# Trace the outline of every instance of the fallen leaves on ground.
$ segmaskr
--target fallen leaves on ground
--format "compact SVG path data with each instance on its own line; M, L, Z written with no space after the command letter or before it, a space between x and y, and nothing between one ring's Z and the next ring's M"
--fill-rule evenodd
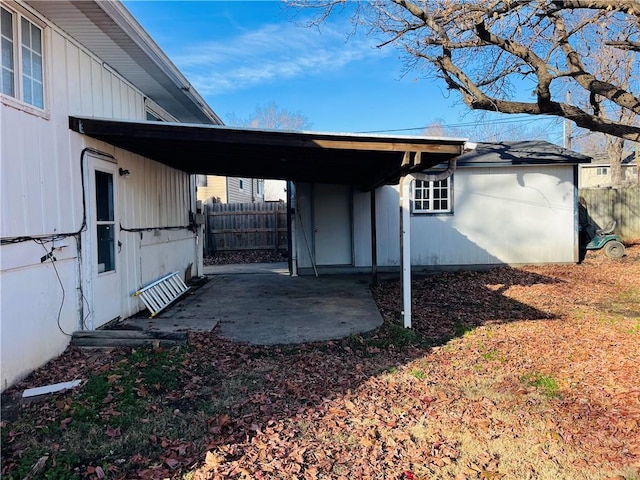
M582 265L550 265L431 275L413 279L414 337L393 326L400 314L398 282L386 282L373 290L386 324L377 332L344 340L294 346L263 347L234 344L213 334L191 334L188 350L164 351L167 362L153 366L154 353L145 361L131 361L131 351L83 351L72 348L7 393L17 393L29 386L103 375L95 422L105 426L99 434L99 458L74 452L74 462L68 460L82 420L66 420L91 405L80 390L22 406L17 418L2 422L2 475L17 479L37 464L43 472L64 464L68 478L181 478L187 472L195 479L252 478L344 479L361 478L400 479L640 479L640 246L634 246L623 260L610 260L591 252ZM133 433L153 427L133 445L122 446ZM158 382L155 371L178 382L170 389ZM134 424L122 423L131 411L142 412ZM91 441L90 435L83 440L88 451Z
M238 251L220 252L212 256L205 257L204 261L204 265L242 264L251 263L264 263L287 262L288 258L287 252L270 250L250 250L246 251Z

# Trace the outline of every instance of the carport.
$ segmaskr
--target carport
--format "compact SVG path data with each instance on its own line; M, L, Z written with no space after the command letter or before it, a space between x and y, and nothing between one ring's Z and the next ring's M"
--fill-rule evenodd
M434 137L282 131L235 128L225 126L141 121L128 121L71 116L68 123L72 130L162 163L190 174L202 174L286 180L292 182L350 185L362 191L371 192L372 275L375 282L377 274L375 204L375 189L383 185L400 183L403 178L408 180L437 165L449 163L450 169L455 166L455 158L465 152L465 139ZM410 327L410 287L409 222L403 221L400 228L402 254L404 325ZM408 186L401 189L401 218L409 218Z

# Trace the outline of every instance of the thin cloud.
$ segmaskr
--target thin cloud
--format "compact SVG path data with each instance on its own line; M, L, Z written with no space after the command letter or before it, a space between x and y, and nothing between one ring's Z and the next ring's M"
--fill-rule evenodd
M379 56L385 54L374 48L374 42L367 38L352 37L346 42L346 33L333 28L323 28L322 32L289 24L272 24L225 41L193 44L186 48L182 54L173 55L174 61L202 94L221 94L240 89L268 83L321 73L336 72L351 63L363 60L373 55Z

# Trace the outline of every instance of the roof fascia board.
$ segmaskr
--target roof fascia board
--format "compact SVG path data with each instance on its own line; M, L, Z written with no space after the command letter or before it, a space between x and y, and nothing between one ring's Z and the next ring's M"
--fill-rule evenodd
M185 134L193 139L214 140L220 143L299 147L310 147L343 150L350 150L396 152L420 152L457 155L462 154L466 140L462 139L419 137L392 137L334 133L282 131L232 128L216 125L190 124L165 122L159 123L91 117L70 116L71 129L86 134L84 124L93 125L88 129L101 131L108 130L110 134L129 136L137 128L144 128L143 136L147 138L183 138ZM214 139L210 136L212 132L219 132Z
M457 162L457 168L484 168L507 167L527 167L550 166L565 166L569 165L596 166L594 165L584 164L583 161L575 160L570 161L545 161L519 162L503 161L481 162ZM442 162L430 168L433 170L445 170L448 166Z
M95 1L95 2L143 51L167 75L175 85L183 91L188 98L200 108L202 112L216 124L222 125L223 122L196 90L192 86L186 78L139 23L119 0Z

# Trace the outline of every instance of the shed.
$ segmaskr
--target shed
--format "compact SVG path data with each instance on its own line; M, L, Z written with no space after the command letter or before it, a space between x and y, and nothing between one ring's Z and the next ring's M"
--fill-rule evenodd
M475 149L458 157L455 171L450 177L437 182L425 182L415 179L409 184L411 247L411 264L415 270L478 268L507 264L564 263L578 262L578 211L577 164L590 161L588 157L543 141L522 141L495 143L478 143ZM298 182L297 187L297 212L301 226L297 239L299 268L301 272L310 272L314 266L320 271L367 270L372 266L370 195L344 186L332 186ZM400 222L400 185L386 185L377 189L375 195L377 232L375 257L381 270L391 270L400 266L400 241L398 233ZM433 173L446 168L443 164L425 172Z

